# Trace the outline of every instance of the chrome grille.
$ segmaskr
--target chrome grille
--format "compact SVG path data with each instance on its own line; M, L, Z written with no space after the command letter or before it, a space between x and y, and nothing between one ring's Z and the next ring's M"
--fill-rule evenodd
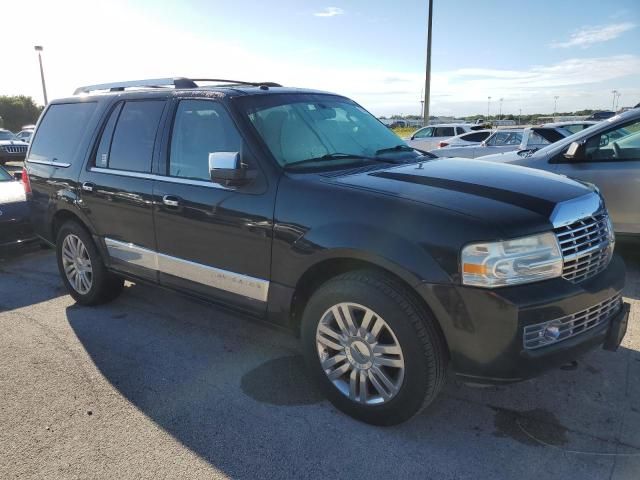
M620 293L592 307L564 317L533 325L526 326L524 329L524 337L523 341L525 349L535 349L559 342L578 335L598 326L607 321L619 310L622 303ZM550 326L553 330L549 331Z
M593 276L605 269L611 258L613 247L611 240L612 234L609 230L609 222L607 213L601 213L590 217L586 217L566 226L559 227L554 230L563 255L563 278L577 283Z
M27 146L21 145L7 145L2 148L8 153L26 153L27 149Z

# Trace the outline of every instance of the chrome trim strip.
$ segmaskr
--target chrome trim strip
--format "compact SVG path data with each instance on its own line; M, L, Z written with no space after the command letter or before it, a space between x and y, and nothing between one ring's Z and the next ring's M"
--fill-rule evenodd
M580 219L591 216L604 211L604 204L600 195L596 191L586 195L566 201L558 203L550 216L550 220L554 228L557 228L568 225Z
M27 159L27 162L30 163L46 165L64 168L68 168L72 165L69 163L63 162L47 161L39 160Z
M174 276L260 301L265 303L268 297L269 281L209 266L163 254L133 244L105 238L105 242L110 255L115 258L136 265Z
M160 181L164 182L182 184L200 186L226 190L230 190L230 188L214 182L201 180L195 180L183 178L166 176L154 174L150 174L138 172L134 172L123 170L112 169L97 167L91 167L90 171L94 172L145 179Z
M105 242L110 256L131 264L153 270L158 270L158 261L156 253L152 250L137 246L131 243L122 242L108 238L105 238Z

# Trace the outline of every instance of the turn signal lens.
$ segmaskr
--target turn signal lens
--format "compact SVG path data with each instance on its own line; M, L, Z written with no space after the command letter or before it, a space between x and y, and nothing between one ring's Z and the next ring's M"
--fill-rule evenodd
M462 284L491 288L533 282L561 276L563 265L562 257L556 237L552 232L530 236L517 239L497 242L471 244L463 248L461 255Z

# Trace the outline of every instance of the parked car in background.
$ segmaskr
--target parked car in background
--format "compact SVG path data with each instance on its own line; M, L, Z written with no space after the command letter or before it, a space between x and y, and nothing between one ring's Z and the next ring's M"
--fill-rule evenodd
M7 161L24 161L28 147L27 143L16 139L15 135L9 130L0 129L0 165L4 165Z
M17 139L26 143L29 143L34 130L33 128L29 129L24 129L19 132L15 135L16 139Z
M569 135L569 131L561 128L532 127L524 129L509 129L497 130L484 141L477 145L466 147L446 147L432 150L429 152L439 157L450 157L477 158L489 155L515 151L534 151L561 139Z
M640 235L640 109L633 109L616 116L534 152L515 152L483 157L483 160L502 162L531 167L558 173L597 185L604 197L611 215L616 233L623 234Z
M37 240L30 223L29 210L23 183L15 178L6 170L0 166L0 250L19 245L28 242Z
M482 127L470 124L440 124L436 125L431 125L420 129L415 132L408 138L404 139L409 146L422 150L427 151L432 149L438 147L439 142L444 141L452 137L473 131L482 129Z
M75 97L50 102L42 114L26 162L25 184L31 187L32 220L38 234L55 245L60 276L69 294L81 305L95 305L113 300L123 289L124 278L159 285L228 306L298 332L310 376L338 409L362 421L387 426L407 420L433 401L444 386L449 371L472 383L506 383L523 380L566 363L596 346L616 350L625 334L629 307L621 299L625 276L623 260L615 254L607 213L596 187L537 170L463 159L428 159L406 144L357 103L340 95L260 83L230 81L204 87L189 79L176 78L80 87ZM565 244L587 227L597 233L591 244Z
M451 147L459 147L477 145L488 138L491 134L493 130L488 129L484 130L481 130L464 133L439 142L438 144L438 148Z
M617 114L616 113L612 111L597 111L599 112L595 112L584 120L591 120L600 121L608 119L613 117Z
M590 127L598 122L593 120L589 121L585 120L583 121L569 121L546 123L540 125L541 127L556 128L562 128L566 130L571 134L576 133Z

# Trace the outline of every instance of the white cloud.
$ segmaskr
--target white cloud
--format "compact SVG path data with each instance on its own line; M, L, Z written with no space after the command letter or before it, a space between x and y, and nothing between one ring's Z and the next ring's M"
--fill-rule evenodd
M286 85L332 91L353 98L375 114L419 114L420 96L425 81L422 66L410 71L400 71L381 65L369 68L359 67L357 62L346 68L327 63L319 63L315 55L292 56L260 50L224 37L215 40L130 11L125 15L106 1L99 10L102 22L90 22L94 12L83 8L83 0L52 2L41 0L42 14L30 18L32 27L27 31L17 22L7 24L5 33L8 38L21 38L13 48L12 68L0 74L0 95L27 94L42 102L39 69L33 45L44 44L43 58L49 98L68 96L80 85L144 78L156 78L180 75L202 78L209 75L224 78L272 80ZM553 111L553 95L560 95L559 110L611 107L611 89L619 89L623 94L621 104L628 106L640 101L640 54L567 60L515 70L466 68L432 72L431 111L435 114L466 114L487 112L487 96L493 96L492 111L496 110L497 98L504 98L503 113L516 113L521 107L524 113ZM61 29L51 18L73 15L78 17L73 29ZM118 25L118 35L113 36L113 25ZM91 38L91 42L79 42L78 38Z
M343 9L338 7L334 7L330 6L319 12L315 12L313 15L317 17L331 17L335 16L342 15L345 13Z
M637 26L629 21L622 23L618 23L591 27L587 26L571 34L569 40L562 42L552 42L549 46L553 48L565 48L576 47L587 48L594 44L614 39L618 37L625 32L633 29Z

